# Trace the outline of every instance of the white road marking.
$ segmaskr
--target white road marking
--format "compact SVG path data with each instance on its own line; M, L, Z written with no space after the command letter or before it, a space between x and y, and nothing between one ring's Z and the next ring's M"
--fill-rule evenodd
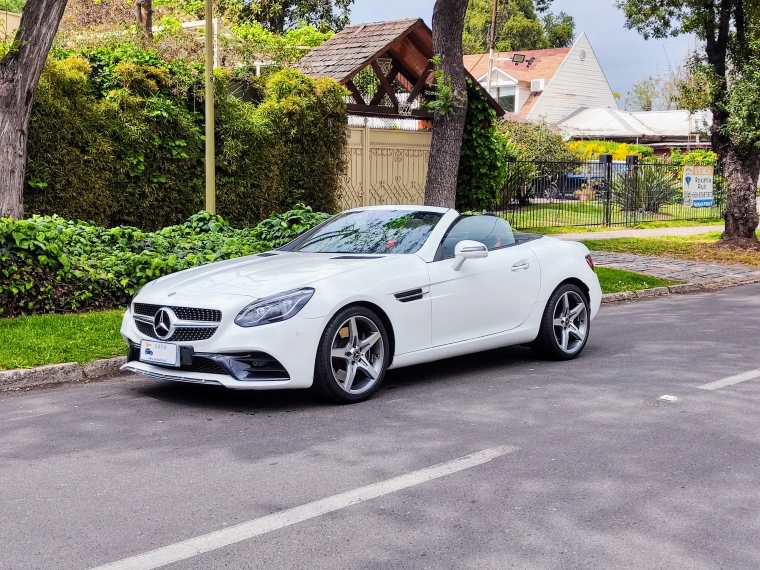
M0 422L5 422L14 421L32 418L40 417L44 416L49 415L54 412L48 412L46 413L30 415L0 420Z
M697 387L706 390L714 390L756 378L760 376L760 369L756 369L737 375L729 377L709 383Z
M145 553L91 569L93 570L150 570L239 542L350 506L435 479L486 463L496 458L518 450L516 446L507 445L488 449L390 479L372 484L306 504L183 541Z

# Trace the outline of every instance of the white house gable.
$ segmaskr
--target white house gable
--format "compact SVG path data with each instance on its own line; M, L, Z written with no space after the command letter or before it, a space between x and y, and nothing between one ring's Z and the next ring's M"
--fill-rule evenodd
M556 122L582 107L617 107L617 103L610 87L585 33L582 33L566 56L559 69L547 83L544 90L527 116L529 120L543 119L549 122Z

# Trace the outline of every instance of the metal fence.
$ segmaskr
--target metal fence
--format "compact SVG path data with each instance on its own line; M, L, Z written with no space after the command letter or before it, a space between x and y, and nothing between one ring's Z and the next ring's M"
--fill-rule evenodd
M521 229L563 226L631 226L644 222L675 220L719 219L725 200L725 180L719 167L711 168L687 166L659 160L637 163L633 161L602 161L560 162L520 161L508 162L506 181L494 203L474 203L466 205L472 210L488 210L499 214L509 221L513 227Z

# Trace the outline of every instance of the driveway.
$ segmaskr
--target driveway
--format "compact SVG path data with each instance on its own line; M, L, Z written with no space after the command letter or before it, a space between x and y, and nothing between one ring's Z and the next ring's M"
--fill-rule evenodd
M526 348L506 349L390 372L383 388L370 402L338 408L315 403L302 393L245 393L138 378L0 397L0 569L87 569L122 560L115 568L319 568L622 568L757 569L760 565L760 460L760 354L757 349L757 316L760 311L760 284L704 294L661 298L629 305L603 307L583 357L568 363L537 362Z

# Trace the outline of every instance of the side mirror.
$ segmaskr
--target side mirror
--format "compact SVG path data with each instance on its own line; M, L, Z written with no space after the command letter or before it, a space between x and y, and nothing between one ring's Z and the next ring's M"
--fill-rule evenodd
M470 240L462 240L455 247L455 260L452 266L452 270L459 271L463 264L468 259L484 258L488 256L488 248L482 243Z

